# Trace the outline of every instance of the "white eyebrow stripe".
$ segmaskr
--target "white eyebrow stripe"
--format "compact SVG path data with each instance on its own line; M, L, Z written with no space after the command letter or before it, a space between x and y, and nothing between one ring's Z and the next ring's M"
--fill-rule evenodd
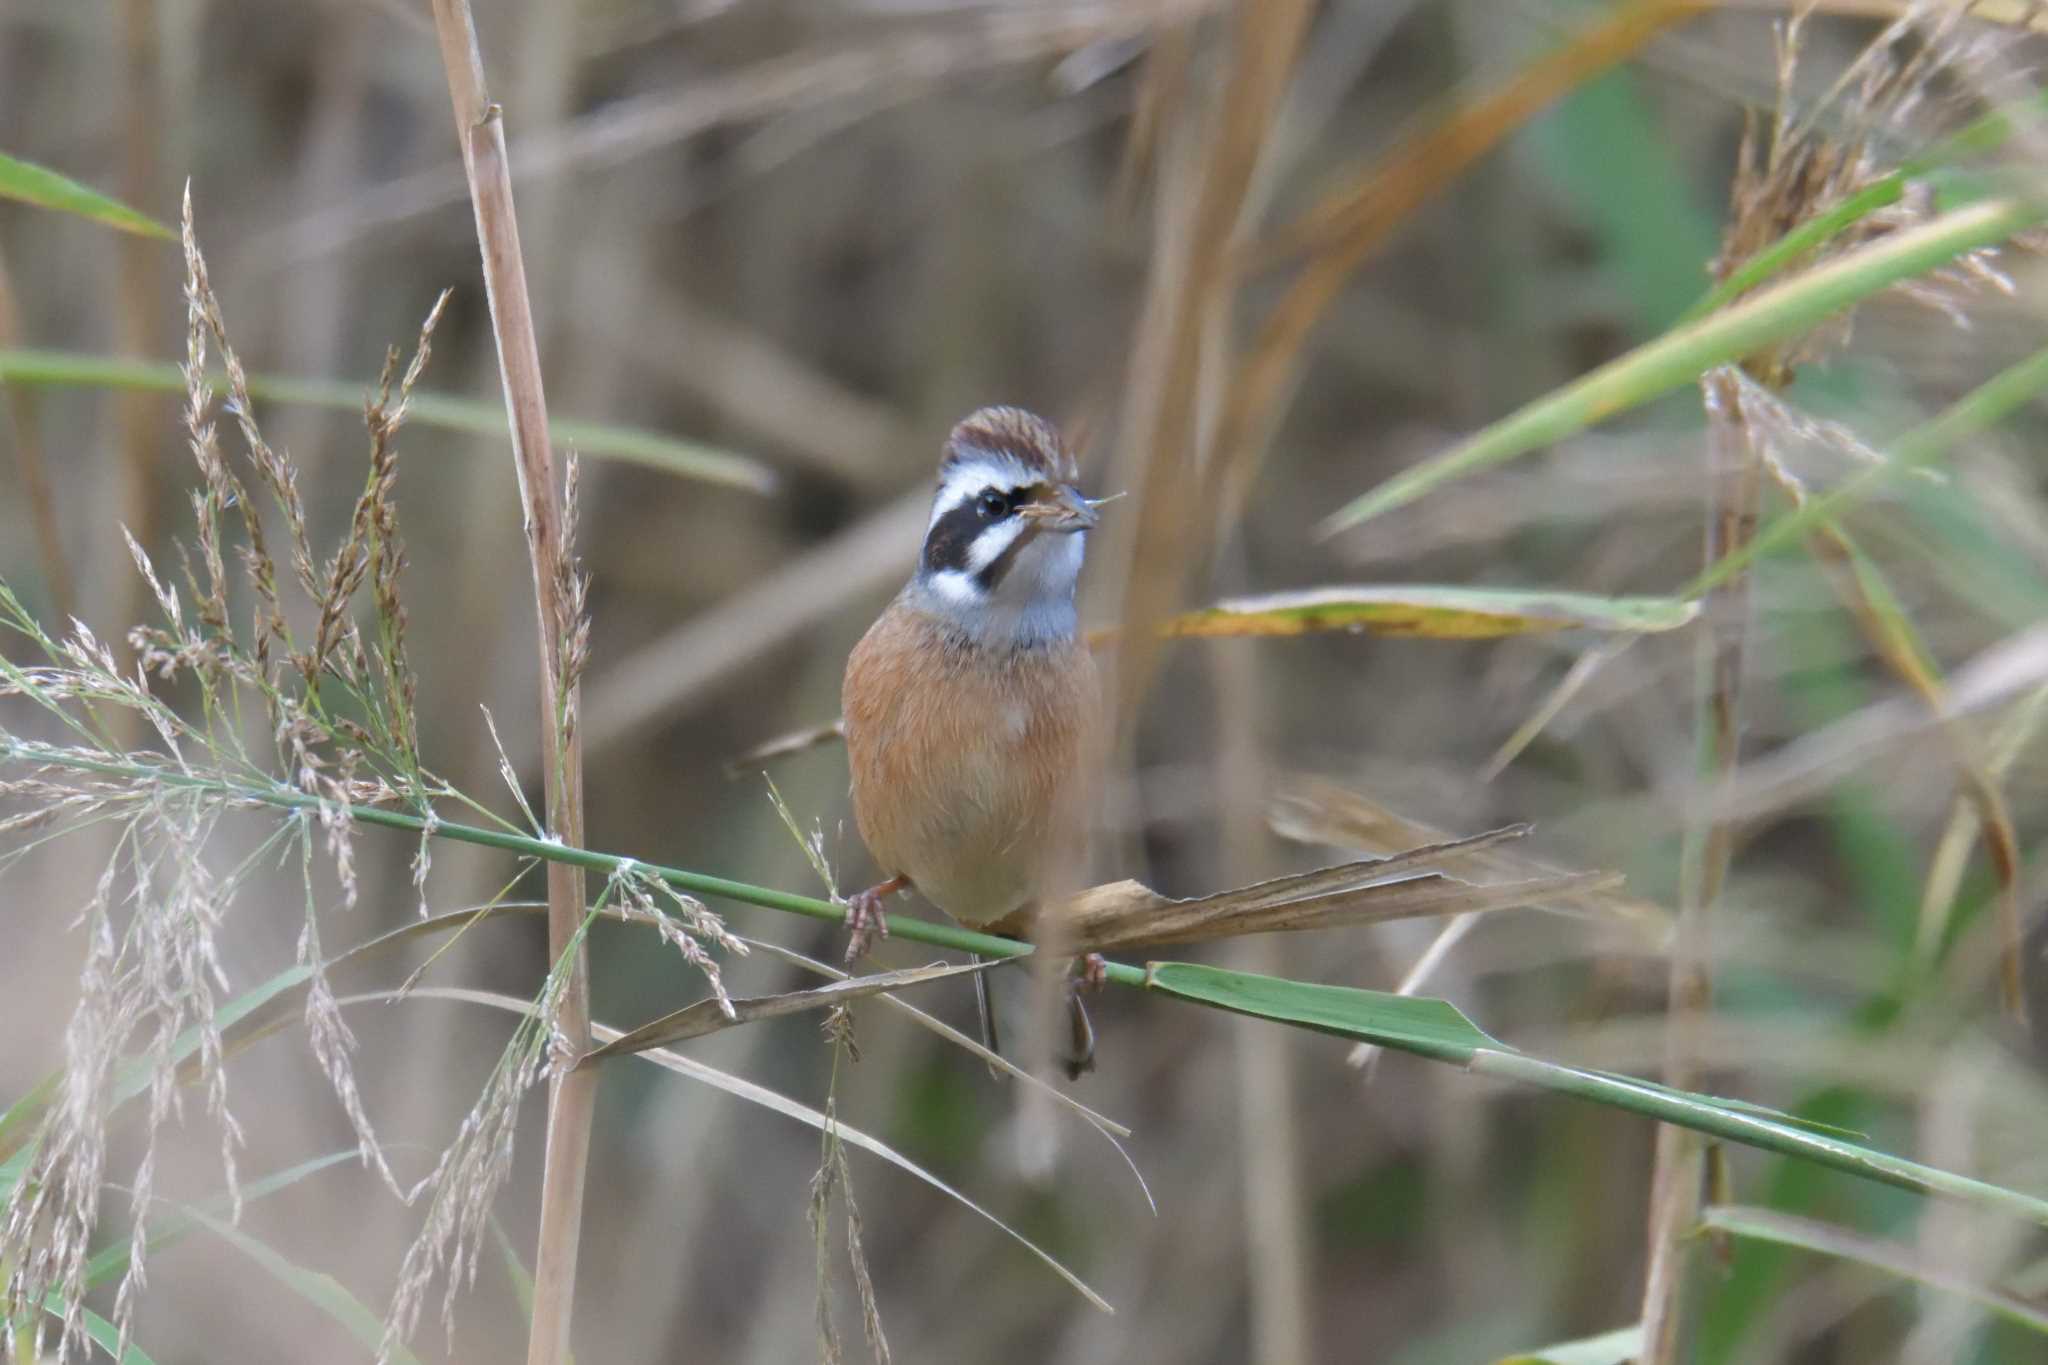
M960 461L950 470L935 495L927 530L947 513L963 505L991 487L1005 492L1039 482L1022 463L1012 458L978 452L973 458Z

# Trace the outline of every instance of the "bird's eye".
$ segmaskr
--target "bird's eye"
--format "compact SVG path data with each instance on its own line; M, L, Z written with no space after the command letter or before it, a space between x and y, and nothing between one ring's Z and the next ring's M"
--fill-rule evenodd
M982 519L993 521L1007 514L1010 510L1009 500L1004 494L992 489L981 493L977 503L977 509Z

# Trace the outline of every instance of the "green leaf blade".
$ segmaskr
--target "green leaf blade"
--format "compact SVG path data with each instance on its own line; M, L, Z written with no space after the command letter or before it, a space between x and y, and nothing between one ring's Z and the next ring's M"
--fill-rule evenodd
M46 209L89 219L131 234L175 242L177 234L167 226L111 198L46 167L0 154L0 196Z
M746 456L638 428L574 419L555 419L549 427L556 444L593 458L613 459L688 478L762 494L773 493L778 481L773 470ZM186 386L178 365L36 348L0 349L0 382L43 387L86 388L182 394ZM426 427L501 438L508 432L505 412L499 403L419 390L410 401L409 420ZM248 379L251 396L259 400L360 413L368 387L340 381L254 374Z
M1921 227L1887 236L1705 318L1677 328L1533 402L1440 455L1413 466L1331 514L1319 531L1330 536L1418 499L1439 486L1526 454L1696 380L1701 374L1801 332L1884 289L1938 267L1967 252L2000 242L2048 217L2048 204L2032 199L2002 199L1955 211Z

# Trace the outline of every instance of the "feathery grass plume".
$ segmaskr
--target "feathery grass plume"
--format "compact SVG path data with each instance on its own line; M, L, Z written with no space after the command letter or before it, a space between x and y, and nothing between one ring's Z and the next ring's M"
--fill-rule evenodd
M1955 111L1940 106L2011 90L2010 35L1972 28L1964 6L1918 0L1867 44L1819 99L1795 114L1795 81L1811 6L1805 4L1777 26L1777 104L1766 133L1752 112L1747 118L1730 195L1731 218L1712 271L1721 281L1795 228L1840 209L1894 172L1906 130L1920 119L1952 121ZM1968 326L1963 304L1984 287L2010 294L2015 286L1996 264L2001 248L1992 245L1965 253L1937 270L1894 287L1895 292ZM1810 267L1876 238L1928 222L1939 213L1931 187L1919 182L1897 199L1852 218L1795 265ZM1846 311L1830 324L1750 358L1745 366L1762 384L1782 389L1800 366L1847 342L1854 311Z
M573 1066L578 1056L556 1026L560 1006L588 927L606 907L622 879L614 878L590 909L566 950L552 967L532 1010L524 1013L477 1100L432 1171L413 1192L431 1191L423 1226L404 1256L385 1322L377 1359L383 1365L412 1335L434 1279L443 1277L442 1320L452 1348L455 1298L462 1288L473 1286L496 1195L512 1171L519 1104L536 1083Z
M696 898L684 894L647 869L626 861L612 873L606 894L619 902L624 919L652 924L662 941L675 947L688 963L703 973L726 1017L735 1017L718 964L703 945L707 942L742 957L749 951L747 944L729 932L721 918Z
M812 1180L808 1215L816 1251L817 1319L821 1359L831 1365L844 1360L832 1314L829 1218L833 1199L836 1193L843 1210L847 1256L862 1314L863 1331L877 1365L890 1365L892 1357L881 1322L878 1302L863 1245L863 1224L853 1193L851 1174L836 1121L836 1092L841 1060L857 1061L859 1056L850 1009L842 1005L828 1011L820 1028L835 1052L822 1129L820 1165Z
M149 1096L143 1152L129 1185L138 1214L152 1201L160 1130L181 1111L179 1049L182 1036L197 1035L196 1075L221 1134L221 1166L232 1194L241 1132L230 1110L217 1013L227 985L216 945L229 907L262 860L297 848L306 906L297 958L313 974L304 1009L311 1049L355 1130L365 1158L403 1199L356 1090L350 1056L355 1043L323 974L312 866L316 830L346 905L356 898L349 806L403 803L428 816L437 797L458 795L421 766L399 581L403 558L394 502L397 437L442 304L437 302L401 379L395 351L365 412L371 440L369 474L346 537L322 573L317 569L292 464L264 438L197 240L189 190L183 216L187 317L185 432L200 478L192 499L197 555L183 549L185 600L131 535L128 548L161 619L130 630L138 667L125 673L106 644L81 623L57 641L0 585L0 624L47 661L25 666L0 657L0 696L30 703L42 716L0 725L0 754L29 766L30 776L0 783L0 796L23 808L0 818L0 869L63 834L111 825L113 849L80 919L88 942L57 1101L42 1115L25 1171L8 1192L0 1259L7 1267L8 1333L35 1316L53 1290L65 1305L57 1358L85 1339L82 1303L86 1247L106 1180L105 1118L120 1089ZM259 804L234 791L312 796L313 806L291 810L249 857L223 871L210 850L222 814ZM303 645L290 628L281 578L251 486L280 511L294 582L313 606L317 629ZM247 476L222 453L206 366L210 347L219 347ZM146 1276L142 1218L137 1216L131 1256L114 1308L123 1341ZM225 521L232 508L244 533L238 556L253 607L246 632L236 630ZM152 680L193 685L198 715L185 718L152 689ZM155 742L141 750L123 746L114 712L141 718ZM368 645L357 615L366 587L377 627ZM270 749L243 720L262 715Z

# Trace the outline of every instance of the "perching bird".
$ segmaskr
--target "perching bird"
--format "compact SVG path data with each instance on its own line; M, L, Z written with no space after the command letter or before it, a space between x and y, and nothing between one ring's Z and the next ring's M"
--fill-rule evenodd
M988 406L960 421L946 441L920 561L910 581L855 647L847 663L841 697L856 823L885 880L851 898L849 960L884 926L880 908L886 896L913 887L941 910L969 927L984 928L1032 907L1049 891L1077 889L1085 848L1088 790L1100 703L1096 667L1076 628L1075 591L1096 506L1076 489L1076 464L1049 423L1018 408ZM1085 1017L1076 1007L1070 1073L1086 1067Z

